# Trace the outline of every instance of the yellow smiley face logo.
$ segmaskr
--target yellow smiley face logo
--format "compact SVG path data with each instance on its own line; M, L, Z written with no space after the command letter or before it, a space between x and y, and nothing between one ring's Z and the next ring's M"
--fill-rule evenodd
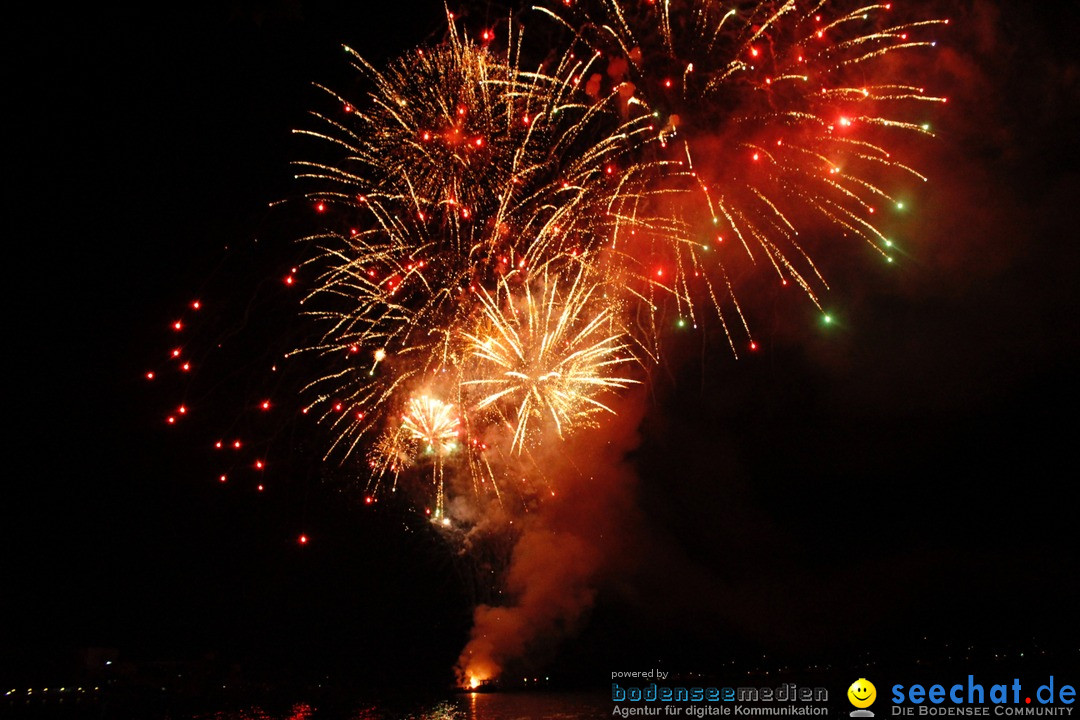
M864 678L860 678L849 687L847 693L849 700L854 707L862 709L871 706L876 698L876 689L874 685Z

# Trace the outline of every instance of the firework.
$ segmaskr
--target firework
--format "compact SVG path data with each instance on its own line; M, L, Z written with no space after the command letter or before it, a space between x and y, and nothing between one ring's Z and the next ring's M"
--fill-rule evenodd
M584 264L562 287L557 277L541 276L537 290L526 286L516 298L504 282L496 296L481 294L483 316L479 332L465 335L470 366L462 388L480 393L473 407L479 412L491 407L501 422L514 430L510 449L520 452L531 432L550 427L560 439L579 427L591 424L596 413L612 412L600 396L628 387L637 381L617 373L637 359L626 335L617 325L617 309L604 288L588 281Z
M416 466L416 443L438 449L439 441L420 438L435 407L414 405L432 387L441 387L442 408L457 407L456 431L467 450L455 467L499 493L500 475L532 475L532 471L495 472L490 457L507 466L548 438L559 439L610 410L602 398L628 387L627 364L659 353L664 308L673 302L680 322L697 324L701 304L712 305L735 350L735 326L756 346L733 289L732 267L745 260L772 266L782 284L796 283L817 306L825 282L810 251L841 234L861 238L887 257L892 243L874 221L901 202L893 190L901 178L925 180L885 148L892 134L931 131L904 118L911 107L941 100L896 79L895 53L934 44L923 36L940 21L890 22L887 4L836 10L828 3L768 2L726 7L712 0L684 0L628 5L612 0L587 0L539 10L574 31L567 52L525 71L523 37L511 22L499 50L490 31L476 44L452 22L444 44L416 50L381 71L348 52L371 89L361 103L329 91L341 115L319 114L323 129L305 132L333 151L329 160L300 162L301 177L317 186L306 198L326 220L325 229L310 237L320 274L304 304L324 328L319 342L298 350L320 355L328 369L307 387L334 432L329 452L348 458L369 434L378 434L379 476ZM437 507L442 508L448 453L436 451L433 474Z
M435 519L442 518L445 498L443 471L446 460L461 447L460 437L462 432L460 417L454 405L422 393L409 399L398 423L384 433L375 446L370 463L374 471L372 489L377 490L379 480L385 476L393 477L391 489L396 489L397 480L402 471L424 464L429 464L431 468L431 490L435 498Z
M307 314L322 326L318 342L297 349L293 354L317 355L324 370L305 386L310 406L334 431L328 454L348 459L370 435L380 437L371 462L377 477L397 478L401 470L416 467L417 434L435 409L430 398L422 409L415 400L439 386L447 408L456 403L463 433L469 436L466 467L476 486L499 481L484 454L493 424L514 427L510 450L518 456L538 423L552 421L559 435L604 407L594 400L598 390L626 386L604 378L605 364L628 346L617 336L593 337L615 323L612 310L592 311L601 272L586 284L580 271L562 290L554 278L594 256L623 227L645 222L644 214L624 212L633 196L640 202L648 191L639 180L647 169L634 165L633 154L650 133L647 118L619 119L616 94L600 101L577 89L595 59L575 60L572 53L529 72L519 67L520 33L509 27L504 50L473 42L451 23L448 39L439 46L417 49L380 72L349 50L354 66L372 87L362 103L329 91L341 115L317 114L323 128L302 133L318 139L329 159L299 162L301 179L317 187L305 197L326 225L304 240L316 250L307 270L316 272L312 291L302 300ZM556 362L512 417L503 405L521 388L498 389L476 374L491 369L506 384L518 360L503 353L533 353L528 362ZM552 334L548 345L534 349L535 338L516 327L510 298L560 309L562 325L528 330ZM433 475L439 509L444 499L442 475L447 453L436 451ZM480 352L477 333L490 333L489 353ZM469 401L480 387L493 390L494 396ZM594 321L581 327L575 316L587 312ZM556 355L572 347L562 367Z
M747 261L771 267L781 285L797 284L820 309L819 292L827 286L811 251L839 236L860 238L891 263L893 243L882 228L890 211L903 209L903 183L927 180L889 150L907 134L932 134L925 117L927 105L946 102L903 78L902 53L936 45L931 33L948 20L892 21L896 12L890 3L860 5L815 1L726 3L715 0L658 0L641 4L612 0L570 0L537 9L570 30L574 41L606 57L605 71L592 78L597 87L613 86L624 100L623 115L653 117L657 143L652 148L681 168L674 181L687 192L671 209L693 228L687 236L656 234L636 238L642 254L656 258L654 272L677 297L681 312L694 316L694 298L707 297L718 312L728 297L748 335L750 331L730 291L729 267Z

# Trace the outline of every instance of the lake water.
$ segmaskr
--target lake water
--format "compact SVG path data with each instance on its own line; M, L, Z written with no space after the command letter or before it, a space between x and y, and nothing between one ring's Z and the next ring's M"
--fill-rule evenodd
M305 703L296 703L285 713L275 713L256 707L226 712L207 713L188 716L192 720L324 720L446 720L590 720L610 717L612 702L602 695L565 693L483 693L454 695L444 699L415 703L407 700L383 701L377 704L358 703L351 711L344 708L321 708Z
M611 717L612 703L609 696L599 693L545 692L507 692L500 693L452 694L421 699L405 696L368 701L362 700L325 703L311 701L283 702L279 701L236 703L216 709L203 705L197 710L191 705L175 705L169 702L134 703L105 701L98 703L32 703L9 706L7 710L15 710L11 717L46 720L66 720L80 718L93 718L101 720L243 720L597 720ZM5 709L0 705L0 716Z

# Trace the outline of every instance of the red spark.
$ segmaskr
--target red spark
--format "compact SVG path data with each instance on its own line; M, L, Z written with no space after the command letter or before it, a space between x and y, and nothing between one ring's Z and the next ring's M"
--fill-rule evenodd
M148 371L145 375L146 379L149 380L153 380L155 377L155 373L151 371Z

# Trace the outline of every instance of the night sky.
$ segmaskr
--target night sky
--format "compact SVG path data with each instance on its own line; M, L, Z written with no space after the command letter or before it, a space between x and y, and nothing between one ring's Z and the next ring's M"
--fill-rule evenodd
M378 61L443 32L439 3L392 4L373 13L364 2L250 2L201 9L172 4L151 12L40 7L12 26L18 38L8 54L8 185L14 192L7 228L7 454L0 563L0 679L47 679L73 648L104 645L141 659L219 656L271 674L337 671L445 680L468 634L472 593L462 564L407 507L371 511L337 471L318 464L314 431L300 424L259 427L280 459L260 495L249 476L220 486L210 443L242 405L287 386L266 378L266 356L292 330L275 325L289 299L279 280L302 254L289 223L267 205L296 193L289 166L306 148L291 132L321 100L311 82L346 88L353 82L340 44ZM690 669L714 667L718 658L854 658L867 651L901 663L950 642L1012 651L1038 640L1077 662L1078 622L1076 436L1078 325L1080 64L1072 44L1080 13L1064 4L1022 9L981 1L940 5L955 20L940 68L950 101L927 155L931 181L908 220L909 260L887 270L860 251L838 252L824 263L833 289L825 303L840 320L826 330L806 299L763 293L747 304L762 350L736 361L719 336L682 338L655 375L633 460L637 472L634 556L617 579L608 578L580 634L549 650L546 667L601 683L614 658L664 661ZM170 376L148 384L142 374L165 366L174 322L195 297L202 301L203 336L222 342L193 398ZM172 429L163 420L179 400L191 403L193 416Z

